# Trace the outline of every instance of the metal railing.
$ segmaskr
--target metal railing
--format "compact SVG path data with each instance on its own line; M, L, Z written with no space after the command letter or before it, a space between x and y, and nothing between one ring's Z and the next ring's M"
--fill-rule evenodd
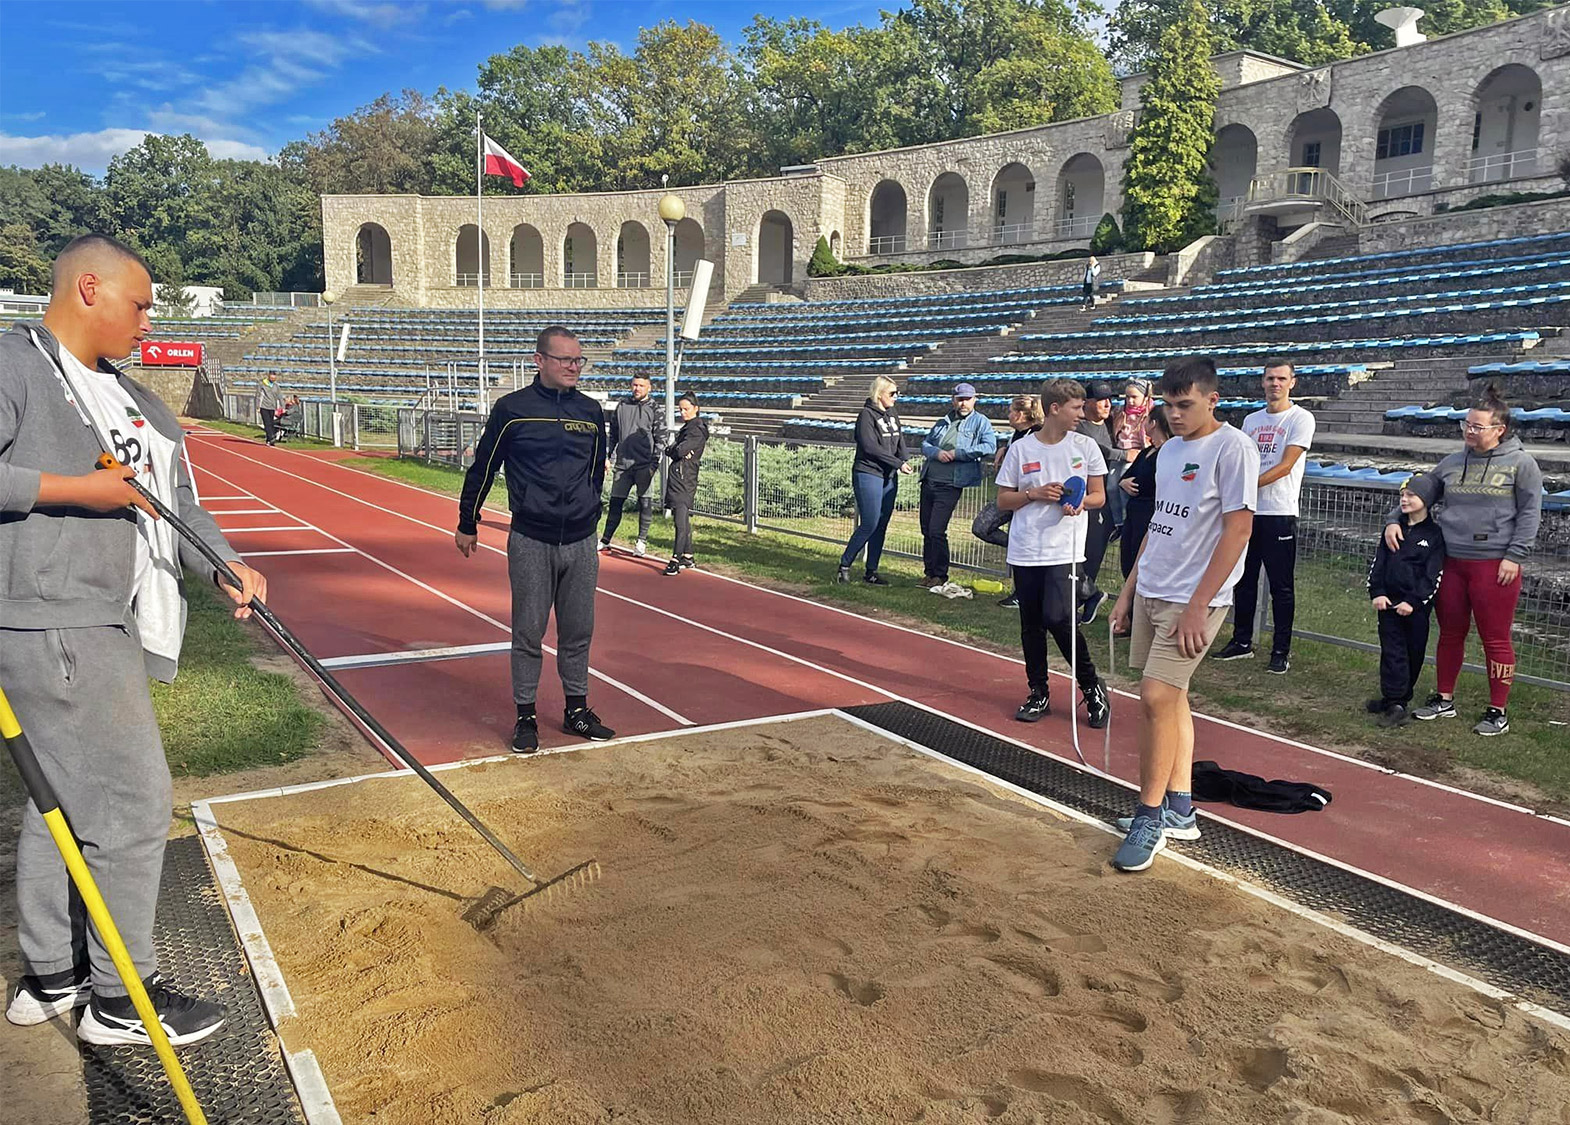
M564 287L569 288L590 289L598 287L598 279L596 273L565 273L564 278Z
M993 231L993 243L1000 245L1008 245L1033 241L1034 224L1030 222L995 225Z
M616 286L620 288L645 288L650 286L650 274L646 272L633 272L629 273L617 273Z
M1281 201L1323 202L1339 212L1349 221L1361 226L1367 222L1367 207L1332 173L1321 168L1295 167L1255 176L1251 181L1247 201L1249 205Z
M277 307L320 307L322 294L309 292L272 292L253 292L250 302L250 306ZM230 305L231 308L246 307L242 305Z
M1375 199L1384 199L1395 198L1428 191L1433 188L1433 167L1430 166L1403 170L1376 173L1373 178L1373 194Z
M959 228L959 230L933 231L928 234L927 245L929 250L938 250L960 248L968 246L968 231Z
M1075 218L1059 218L1055 224L1055 237L1059 239L1068 239L1087 238L1093 235L1100 220L1100 215Z
M486 415L478 412L457 412L419 407L405 408L396 410L395 434L398 456L466 470L473 463L474 449L486 422Z
M869 237L867 246L869 255L883 255L901 253L907 251L908 239L906 235L887 235L883 236Z
M1495 182L1537 174L1538 168L1538 149L1534 147L1517 151L1470 158L1465 166L1469 183Z
M512 273L509 279L511 288L520 289L526 289L543 288L545 284L544 273Z
M456 273L454 283L455 287L479 287L481 274L477 273ZM484 275L484 283L487 288L493 287L492 275L487 271Z
M673 276L673 282L675 287L680 288L690 288L695 277L695 271L691 270L677 270Z

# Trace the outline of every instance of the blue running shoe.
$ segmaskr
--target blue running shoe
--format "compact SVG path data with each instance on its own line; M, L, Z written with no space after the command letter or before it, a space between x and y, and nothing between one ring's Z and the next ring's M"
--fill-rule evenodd
M1198 840L1202 834L1197 822L1197 815L1192 812L1186 817L1180 816L1163 804L1161 822L1164 833L1169 838L1184 841ZM1133 823L1134 817L1122 817L1115 821L1118 828L1127 834Z
M1148 817L1135 817L1125 839L1111 862L1116 869L1126 872L1137 872L1145 870L1152 866L1156 854L1165 848L1166 843L1164 831L1159 820Z

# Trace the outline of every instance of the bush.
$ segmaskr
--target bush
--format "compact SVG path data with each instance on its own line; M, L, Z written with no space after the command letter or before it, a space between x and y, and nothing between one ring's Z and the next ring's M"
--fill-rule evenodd
M1104 213L1094 232L1089 245L1090 252L1097 255L1105 255L1117 253L1124 248L1124 237L1115 217L1110 213Z
M827 239L820 235L808 265L808 277L830 277L839 276L846 272L845 267L831 252Z
M1560 198L1570 196L1570 190L1554 192L1517 192L1497 193L1480 196L1451 208L1452 211L1464 211L1486 209L1498 206Z

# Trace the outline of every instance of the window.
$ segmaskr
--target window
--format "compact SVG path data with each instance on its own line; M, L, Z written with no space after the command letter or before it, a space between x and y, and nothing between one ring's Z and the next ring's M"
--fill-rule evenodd
M940 195L934 200L933 207L933 214L935 229L941 231L943 228L945 204L946 200L945 197Z
M1073 181L1069 181L1065 186L1064 202L1066 218L1073 218L1075 211L1075 204L1076 186Z
M1423 151L1424 123L1418 122L1379 130L1376 141L1376 160L1390 159L1412 155L1420 155Z
M1482 114L1479 112L1474 115L1474 125L1472 134L1471 149L1475 152L1479 148L1482 119Z
M997 197L996 217L999 219L1005 218L1007 213L1007 193L1003 190L999 190Z
M1304 142L1301 166L1316 168L1321 167L1321 141Z

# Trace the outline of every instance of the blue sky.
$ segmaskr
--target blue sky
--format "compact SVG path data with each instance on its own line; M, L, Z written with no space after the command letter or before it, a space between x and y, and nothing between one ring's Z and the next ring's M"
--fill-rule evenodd
M578 49L592 39L633 49L639 27L670 19L708 23L734 44L754 13L814 18L831 27L877 22L879 7L899 7L898 0L793 0L789 2L708 0L624 2L609 0L186 0L175 2L78 0L0 0L0 164L72 163L100 175L112 156L137 144L147 132L194 134L218 157L262 157L388 91L473 88L478 63L517 44L563 43Z

